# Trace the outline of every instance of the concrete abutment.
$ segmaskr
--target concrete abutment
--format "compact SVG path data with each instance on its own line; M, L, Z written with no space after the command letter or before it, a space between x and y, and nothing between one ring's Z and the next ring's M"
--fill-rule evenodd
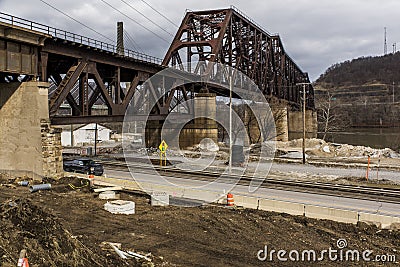
M5 94L7 98L2 96L2 106L0 110L0 170L12 173L25 173L35 179L40 180L44 177L59 178L63 176L62 161L61 132L59 129L51 127L49 118L48 99L48 88L49 84L44 82L30 81L21 83L18 88L14 85L15 91L10 95L10 85L4 84L0 84L0 92L4 89L9 91Z

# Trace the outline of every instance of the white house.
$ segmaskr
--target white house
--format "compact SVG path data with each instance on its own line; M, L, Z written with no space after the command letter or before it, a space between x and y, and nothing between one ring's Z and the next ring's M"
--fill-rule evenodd
M92 123L76 128L71 127L67 126L64 126L61 136L61 140L62 146L75 146L90 145L94 145L95 140L96 124ZM109 141L110 139L111 130L97 123L97 142ZM72 137L71 135L72 132Z

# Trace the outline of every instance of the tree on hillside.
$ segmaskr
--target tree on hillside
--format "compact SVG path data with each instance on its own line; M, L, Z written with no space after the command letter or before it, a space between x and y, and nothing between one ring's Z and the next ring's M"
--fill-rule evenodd
M327 89L324 94L320 95L318 100L316 101L316 105L318 117L318 127L323 134L322 138L324 141L328 132L339 131L346 127L348 123L346 121L343 114L340 113L339 104L334 94L331 89Z
M394 81L399 80L400 64L400 52L397 53L374 57L361 57L356 59L344 61L344 62L335 64L330 67L317 79L316 84L329 84L334 87L354 85L359 85L378 82L381 83L390 84Z

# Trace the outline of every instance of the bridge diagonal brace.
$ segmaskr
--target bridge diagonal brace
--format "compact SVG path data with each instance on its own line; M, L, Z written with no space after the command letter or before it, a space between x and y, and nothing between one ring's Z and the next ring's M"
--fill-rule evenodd
M76 102L74 98L71 93L72 92L69 92L66 98L66 99L71 107L72 111L72 115L81 115L82 112L81 111L79 106Z
M50 100L49 107L49 112L51 116L56 114L57 111L61 105L66 99L71 90L86 66L87 66L87 62L85 61L80 61L77 66L72 66L68 71L67 73L58 86Z
M136 111L136 112L140 110L141 107L143 107L143 103L145 102L145 94L144 90L140 91L136 90L135 94L135 98L131 100L133 101L133 106L132 110Z
M123 97L122 105L125 111L129 104L129 103L135 94L137 86L138 86L140 82L147 79L148 77L149 76L142 73L138 73L138 75L134 77L126 94L124 98Z
M188 110L189 114L192 114L193 111L190 104L189 99L189 97L185 86L184 84L180 86L183 98L186 101L184 102L187 110Z
M98 86L97 85L94 91L89 100L89 109L91 109L96 102L98 98L100 93L101 93L101 88Z
M151 81L148 82L150 89L149 87L150 93L156 103L156 105L159 111L161 112L162 108L160 104L159 98L157 96L155 92L155 89Z
M177 82L174 82L174 83L171 90L170 91L168 96L165 102L164 106L169 107L176 91L177 89L176 87L175 89Z
M91 70L94 75L96 84L100 88L100 92L102 95L106 103L105 103L108 107L108 108L112 110L114 106L115 106L111 97L108 92L107 88L106 88L102 79L96 67L93 67L92 70Z

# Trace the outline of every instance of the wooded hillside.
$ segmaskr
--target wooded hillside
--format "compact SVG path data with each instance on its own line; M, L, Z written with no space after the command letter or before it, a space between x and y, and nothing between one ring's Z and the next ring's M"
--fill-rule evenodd
M335 64L326 70L327 71L317 79L316 84L325 84L329 86L336 87L351 85L363 85L377 82L384 84L390 84L400 82L400 52L397 53L374 57L363 57Z
M336 64L327 69L325 73L320 76L314 85L316 100L316 106L319 112L319 129L321 132L340 131L350 127L400 127L400 51L398 53L374 57L363 57ZM330 120L328 124L326 120Z

